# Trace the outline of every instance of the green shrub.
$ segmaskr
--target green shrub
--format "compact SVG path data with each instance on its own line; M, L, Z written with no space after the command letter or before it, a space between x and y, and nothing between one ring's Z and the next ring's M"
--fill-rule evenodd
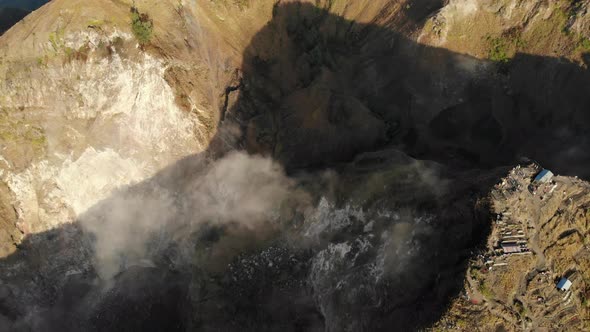
M71 58L75 51L70 47L65 47L64 52L65 50L66 57Z
M118 36L111 40L110 42L112 46L118 49L122 48L124 45L124 39L122 37Z
M486 37L487 42L489 46L488 54L488 58L493 61L504 64L509 62L518 50L526 47L525 42L520 37L520 31L513 29L504 33L500 36L494 37L488 34Z
M579 50L583 52L587 52L590 51L590 40L584 37L580 37L578 41L577 48Z
M483 296L488 299L490 299L493 297L493 293L487 286L483 280L481 280L479 285L478 289Z
M41 66L47 66L47 58L45 57L37 57L36 60L38 65Z
M100 20L95 19L88 21L87 24L88 27L92 27L99 28L105 24L105 22L104 20Z
M488 54L489 59L496 62L505 63L509 61L509 57L506 42L501 38L497 38L487 37L490 44L490 48Z
M64 43L63 39L64 35L64 30L60 28L59 28L55 31L50 33L49 36L49 40L53 49L55 52L59 52L60 49L64 47Z
M247 8L249 5L250 0L233 0L234 4L238 6L241 9Z
M132 7L131 10L132 26L132 30L140 45L145 45L149 43L151 39L153 32L153 22L147 13L141 13L134 7Z

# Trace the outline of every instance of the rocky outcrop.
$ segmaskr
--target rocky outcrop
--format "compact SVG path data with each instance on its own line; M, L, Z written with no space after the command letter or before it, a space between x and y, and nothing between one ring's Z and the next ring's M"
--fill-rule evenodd
M413 7L388 7L379 19L386 17L392 28L343 20L327 11L319 13L304 5L288 4L277 7L272 20L252 40L243 57L243 87L234 112L245 133L247 144L251 151L267 153L284 162L287 167L306 167L352 160L356 153L392 144L417 157L461 164L494 166L513 162L524 156L536 159L551 167L561 167L565 172L583 175L584 156L574 151L583 151L587 140L575 124L587 122L584 110L589 101L573 86L587 86L589 76L581 61L583 38L570 31L564 19L573 15L568 3L526 3L471 1L451 1L439 11L423 16L425 26L411 30L394 28L410 15ZM437 20L442 21L455 39L435 36L431 30ZM568 60L555 58L555 54L540 52L537 47L566 56ZM454 29L475 31L462 35ZM431 8L424 4L412 4L423 9ZM488 18L498 24L484 25ZM567 154L561 146L571 146ZM339 6L335 5L329 9L337 12ZM313 141L325 142L319 147ZM566 110L557 114L554 109Z
M191 327L204 330L231 330L241 326L251 330L297 329L336 330L382 330L393 324L409 329L427 326L437 319L451 295L459 291L461 284L455 276L463 270L472 247L485 237L489 218L485 203L476 201L497 177L497 172L451 174L439 164L416 161L396 149L363 154L334 174L314 173L288 178L267 159L234 153L211 164L193 161L157 175L148 181L111 196L81 216L78 223L27 236L17 252L0 262L0 278L8 295L0 298L14 313L0 308L9 328L55 329L124 326L140 328L143 320L128 319L126 312L134 317L149 317L152 325L176 330ZM72 313L65 319L57 319L66 311ZM27 315L34 315L35 321L26 320Z
M14 201L10 190L5 184L0 187L0 216L2 216L0 230L0 256L5 257L12 253L16 250L16 246L22 238L22 232L17 227L17 214L10 202Z

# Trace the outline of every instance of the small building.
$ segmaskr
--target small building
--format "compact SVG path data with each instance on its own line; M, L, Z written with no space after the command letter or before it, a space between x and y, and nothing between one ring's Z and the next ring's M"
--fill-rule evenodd
M520 253L521 251L521 247L518 243L514 242L504 242L500 244L505 254L514 253Z
M564 277L564 278L561 279L557 285L557 288L562 291L566 291L569 290L572 284L572 282L568 279Z
M544 169L540 171L534 179L534 182L541 183L547 183L551 181L554 175L550 170Z

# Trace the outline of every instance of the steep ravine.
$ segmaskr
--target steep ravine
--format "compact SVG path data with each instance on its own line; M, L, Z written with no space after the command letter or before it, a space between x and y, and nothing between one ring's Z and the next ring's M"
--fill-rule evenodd
M463 288L468 259L488 238L492 219L488 194L512 166L530 157L561 173L587 176L587 93L590 77L583 63L587 16L585 9L569 2L456 0L376 1L134 1L153 27L148 42L140 44L132 28L132 1L53 0L0 37L1 178L0 267L0 329L22 331L139 330L365 331L422 329L435 325Z

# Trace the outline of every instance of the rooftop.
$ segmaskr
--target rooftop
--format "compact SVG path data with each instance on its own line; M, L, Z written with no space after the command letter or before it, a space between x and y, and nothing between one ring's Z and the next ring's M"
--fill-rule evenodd
M569 279L565 278L562 278L557 285L557 288L563 291L567 291L571 287L572 283Z
M535 182L548 182L553 177L553 173L550 170L544 169L540 171L534 179Z

